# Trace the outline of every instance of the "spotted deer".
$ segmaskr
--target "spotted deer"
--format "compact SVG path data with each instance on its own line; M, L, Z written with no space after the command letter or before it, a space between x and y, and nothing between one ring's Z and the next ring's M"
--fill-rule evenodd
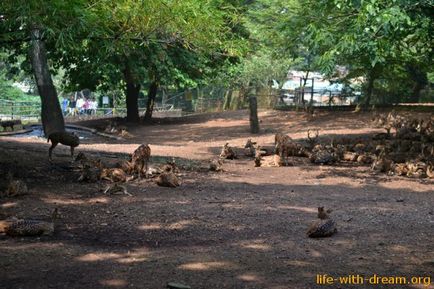
M244 152L245 156L252 157L256 156L255 155L255 148L256 142L254 142L250 139L248 139L244 147Z
M10 222L5 229L5 233L10 236L15 237L29 236L50 235L54 234L55 226L55 221L59 218L59 214L57 208L55 208L51 216L51 221L47 221L28 219L16 219Z
M337 231L336 224L334 220L330 219L325 219L327 220L320 220L312 224L309 228L307 232L307 236L310 238L320 238L329 237L336 233Z
M288 161L288 157L291 156L299 156L302 154L303 148L301 145L296 142L293 141L292 138L286 135L279 133L275 135L275 154L279 157L275 157L275 164L279 166L284 166L289 164Z
M317 215L319 219L328 219L330 218L329 214L333 211L331 209L325 210L324 207L318 207L318 215Z
M80 142L79 138L75 133L71 133L64 131L60 132L57 132L53 133L48 136L47 143L51 141L51 146L49 149L49 161L52 162L52 152L53 150L59 143L70 147L71 157L73 159L74 152L74 148L78 146L79 146Z
M311 137L311 132L310 128L307 132L308 143L309 143L310 148L313 148L318 142L319 134L319 130L315 130L315 134L312 136Z
M229 143L226 143L222 148L222 150L220 154L220 158L223 159L235 159L237 158L237 154L235 152L232 147L229 146Z
M262 157L261 148L258 144L255 148L255 158L254 163L255 161L255 167L260 167L261 165Z
M161 174L160 174L156 181L157 185L165 187L176 187L181 185L181 182L177 176L172 172L165 172Z
M143 170L145 167L145 177L147 176L148 166L151 154L151 148L146 144L142 144L134 151L131 158L131 162L135 172L138 173L139 177L141 178L143 174Z

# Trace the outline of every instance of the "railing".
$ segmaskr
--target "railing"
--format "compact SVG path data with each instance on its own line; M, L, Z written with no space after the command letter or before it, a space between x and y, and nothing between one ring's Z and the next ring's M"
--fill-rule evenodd
M0 99L0 120L6 120L17 119L37 121L40 119L40 102L23 102ZM121 117L126 116L127 109L123 107L108 107L102 108L84 111L79 111L77 108L68 110L64 112L64 117L68 119L83 119L102 118L106 117L108 118L116 116ZM157 117L160 113L165 116L171 113L177 116L182 113L182 109L176 109L173 104L159 104L154 107L154 113ZM139 108L139 114L144 115L146 111L146 108Z
M33 102L25 102L15 101L0 99L0 118L5 119L9 119L22 118L23 116L28 117L38 117L40 114L40 104Z

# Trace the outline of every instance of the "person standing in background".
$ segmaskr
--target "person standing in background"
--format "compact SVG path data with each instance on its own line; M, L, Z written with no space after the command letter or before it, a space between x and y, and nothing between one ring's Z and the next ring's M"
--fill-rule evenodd
M76 101L74 96L72 95L69 102L69 114L73 116L76 114Z
M97 115L96 114L96 113L98 106L98 101L97 103L96 99L93 99L91 102L90 108L91 112L91 114Z
M83 104L83 110L85 114L90 114L90 100L86 98Z
M67 112L68 112L69 102L68 98L64 96L62 102L62 111L64 116L66 116Z
M78 97L77 99L76 106L79 115L83 113L84 99L82 97Z

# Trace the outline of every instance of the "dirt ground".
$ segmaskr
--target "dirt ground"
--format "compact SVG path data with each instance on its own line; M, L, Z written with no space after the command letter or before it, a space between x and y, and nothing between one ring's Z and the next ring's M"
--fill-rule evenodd
M368 166L357 166L345 163L332 166L315 166L300 158L292 167L254 167L253 160L242 158L224 163L225 172L203 172L195 169L217 155L225 141L241 148L248 137L264 145L272 145L275 132L282 131L294 138L304 138L308 128L319 128L321 136L348 135L357 136L382 131L371 127L369 114L356 114L349 112L322 112L312 121L307 121L303 113L291 112L261 111L260 116L262 133L252 136L248 131L248 111L237 111L161 120L152 125L129 125L128 130L135 137L119 141L100 137L84 140L77 150L111 162L126 158L140 143L150 143L154 164L173 157L187 169L182 171L182 186L175 188L160 188L150 180L137 180L125 185L132 195L104 195L101 190L106 184L79 183L77 172L71 170L67 147L60 146L55 150L53 166L49 164L47 158L48 145L44 139L0 137L0 168L4 171L14 168L18 177L27 182L30 192L23 196L0 199L0 220L11 216L28 217L48 215L53 208L58 207L61 214L54 236L12 238L0 234L0 288L68 288L166 288L167 282L177 282L196 288L263 288L271 289L296 288L432 288L434 279L434 180L373 174ZM316 285L316 274L328 274L335 278L351 274L408 277L424 277L425 284L385 285L341 285ZM317 206L332 208L339 232L330 238L308 239L305 231L315 219ZM106 123L92 121L79 124L100 128Z

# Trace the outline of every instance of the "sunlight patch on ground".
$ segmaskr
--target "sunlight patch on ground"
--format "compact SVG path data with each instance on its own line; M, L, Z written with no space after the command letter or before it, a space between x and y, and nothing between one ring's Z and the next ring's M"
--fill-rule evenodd
M108 279L106 280L101 280L100 283L101 284L105 286L119 287L123 287L128 285L128 284L125 280L119 279Z
M77 199L57 198L42 198L42 199L45 203L63 205L82 205L100 203L106 204L110 203L110 199L105 197L97 197L88 199L85 200L81 199Z
M148 253L147 249L138 249L133 251L128 251L126 254L112 253L111 252L107 253L99 252L86 254L77 258L75 258L79 261L86 262L91 262L108 261L108 260L124 264L127 264L146 261Z
M164 230L162 229L169 230L180 230L188 227L189 226L194 225L196 222L193 220L180 220L182 221L174 222L169 224L153 223L144 224L137 227L138 229L143 230Z
M119 259L118 260L119 263L128 264L138 262L142 262L146 260L147 258L144 256L148 255L148 250L144 249L140 249L129 252Z
M269 251L271 250L271 246L269 246L269 245L262 243L266 241L263 240L256 240L248 242L243 242L238 245L243 248L256 250L259 251Z
M5 209L8 208L14 207L19 203L15 202L7 202L5 203L0 205L0 207Z
M172 223L167 226L168 229L175 230L175 229L178 230L183 229L194 224L196 222L192 220L183 220L181 221Z
M285 261L284 263L291 266L302 267L310 266L313 264L310 262L308 262L300 260L287 260L289 261Z
M150 145L152 152L152 157L158 156L167 158L168 157L185 157L187 154L189 159L207 159L209 155L207 148L200 143L196 143L193 145L190 143L188 144L190 147L184 147L177 145L155 145L151 143ZM115 153L125 155L125 159L129 158L127 157L141 144L124 144L120 148L118 144L104 144L104 151L106 154ZM83 144L79 146L84 150L94 153L100 153L101 149L100 144ZM190 151L191 147L197 148L196 149L193 155ZM124 158L123 156L119 156L120 159ZM176 142L179 144L180 142Z
M192 202L190 201L184 200L182 201L176 201L172 203L177 204L181 204L179 205L189 204Z
M221 262L223 261L217 262L198 262L188 263L178 266L178 268L186 270L197 271L202 271L220 269L227 269L231 268L232 269L236 267L235 264L228 262Z
M245 207L245 206L238 204L223 204L222 206L223 208L236 209L244 209Z
M91 253L87 254L77 258L77 260L87 262L91 262L102 261L120 258L122 255L114 253Z
M386 189L402 191L409 191L417 193L431 193L433 192L432 187L429 186L430 182L431 184L434 183L430 180L426 179L415 179L407 178L400 182L387 182L379 183L378 186Z
M246 273L244 274L238 275L237 278L243 281L250 282L261 282L263 279L255 274L251 273Z
M339 240L336 240L334 243L337 245L343 246L348 249L352 248L354 245L355 241L351 239L343 239Z
M248 124L248 121L243 119L242 121L237 121L239 120L234 121L223 118L215 118L217 119L209 120L201 124L197 124L192 126L193 127L201 128L205 126L210 129L215 128L222 128L222 127L226 128L244 126Z
M317 213L318 211L319 210L315 207L307 207L291 206L282 205L277 207L277 208L282 209L286 209L299 211L303 212L312 213Z
M323 256L323 255L320 251L314 250L310 250L311 257L312 256L318 258Z
M143 230L156 230L163 229L163 226L159 223L148 223L150 224L146 224L138 226L138 229Z
M400 245L394 245L390 247L389 246L390 250L391 250L398 253L409 253L410 251L410 249L404 246Z

